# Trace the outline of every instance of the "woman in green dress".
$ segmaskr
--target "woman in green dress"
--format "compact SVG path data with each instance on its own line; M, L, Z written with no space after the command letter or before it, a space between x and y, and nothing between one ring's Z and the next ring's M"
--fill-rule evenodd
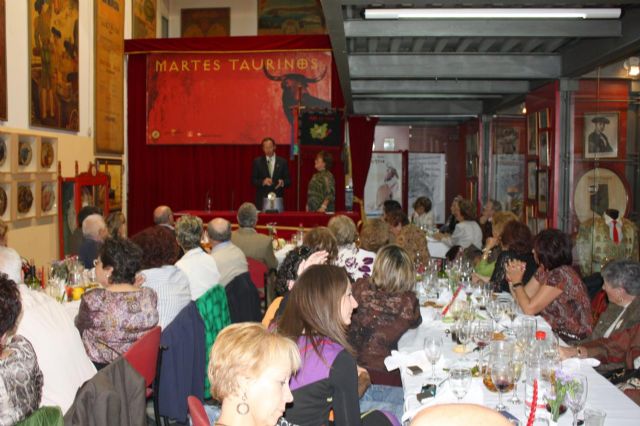
M325 151L320 151L316 156L314 166L317 171L312 177L308 185L307 204L307 211L315 211L320 212L331 211L335 211L335 178L329 170L332 165L332 158L331 154Z

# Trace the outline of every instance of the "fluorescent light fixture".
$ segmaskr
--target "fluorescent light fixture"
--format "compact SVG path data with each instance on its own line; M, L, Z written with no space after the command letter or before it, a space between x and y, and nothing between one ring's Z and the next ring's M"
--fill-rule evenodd
M634 77L640 75L640 58L638 57L631 57L626 60L625 60L623 65L626 70L627 70L628 74L628 76Z
M396 9L375 8L366 9L364 15L365 19L384 19L388 20L401 19L485 19L489 18L498 19L618 19L621 15L621 8L433 8L429 9L423 8L404 8Z

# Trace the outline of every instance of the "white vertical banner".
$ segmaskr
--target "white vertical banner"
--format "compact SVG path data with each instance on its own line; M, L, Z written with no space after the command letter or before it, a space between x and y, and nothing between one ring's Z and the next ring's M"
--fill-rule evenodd
M425 196L431 200L436 223L444 223L445 219L445 183L446 179L445 158L445 154L417 153L409 153L408 162L408 213L410 217L413 212L413 204L418 197Z
M403 173L402 164L402 153L397 152L387 153L373 152L364 191L365 212L369 216L378 216L382 215L384 201L392 199L397 201L402 205L402 196L403 192L402 177Z

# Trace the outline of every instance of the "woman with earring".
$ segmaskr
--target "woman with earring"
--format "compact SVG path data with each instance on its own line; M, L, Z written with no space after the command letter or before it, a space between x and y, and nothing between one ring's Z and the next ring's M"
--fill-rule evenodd
M83 294L78 314L75 323L80 332L85 350L97 369L104 367L128 350L135 341L148 331L157 325L159 318L157 307L157 296L154 290L134 285L136 272L140 269L142 250L130 240L108 238L100 248L99 255L95 262L96 281L103 286Z
M217 426L284 426L290 424L282 417L287 403L291 403L293 399L289 386L289 380L300 364L299 352L294 342L268 330L260 324L247 322L230 325L221 331L212 347L208 371L212 397L221 402L221 414L213 424Z
M278 323L278 331L297 342L302 364L299 371L291 380L294 403L286 411L285 417L290 423L308 426L319 426L328 424L330 410L334 410L334 426L373 425L385 425L394 424L388 415L378 411L369 412L361 416L359 405L358 386L358 376L354 352L347 340L346 329L351 322L352 311L358 306L352 294L350 281L344 268L331 265L312 265L301 274L289 294L288 302Z

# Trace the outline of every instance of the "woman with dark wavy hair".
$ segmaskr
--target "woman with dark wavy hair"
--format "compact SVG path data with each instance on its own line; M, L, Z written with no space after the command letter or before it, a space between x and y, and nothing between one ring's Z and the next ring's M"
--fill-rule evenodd
M525 284L523 280L526 268L526 263L515 259L508 262L506 268L506 275L512 295L526 315L535 315L539 314L551 325L552 329L566 340L574 341L583 339L590 335L592 331L590 302L586 287L577 272L572 266L572 245L570 237L558 229L549 229L539 233L534 241L533 252L534 258L539 266L533 277Z
M532 252L533 244L533 236L528 226L521 222L515 220L507 222L500 235L501 251L496 261L495 268L491 277L490 281L494 286L494 290L500 292L509 292L509 286L505 274L505 266L507 262L513 259L519 260L525 263L525 269L522 281L527 283L532 278L537 268L537 265Z
M134 243L129 240L108 238L100 248L99 255L95 262L96 278L103 288L91 290L83 295L75 323L80 332L87 354L97 368L103 368L129 349L132 344L158 323L157 296L154 290L134 285L142 257L142 250Z

